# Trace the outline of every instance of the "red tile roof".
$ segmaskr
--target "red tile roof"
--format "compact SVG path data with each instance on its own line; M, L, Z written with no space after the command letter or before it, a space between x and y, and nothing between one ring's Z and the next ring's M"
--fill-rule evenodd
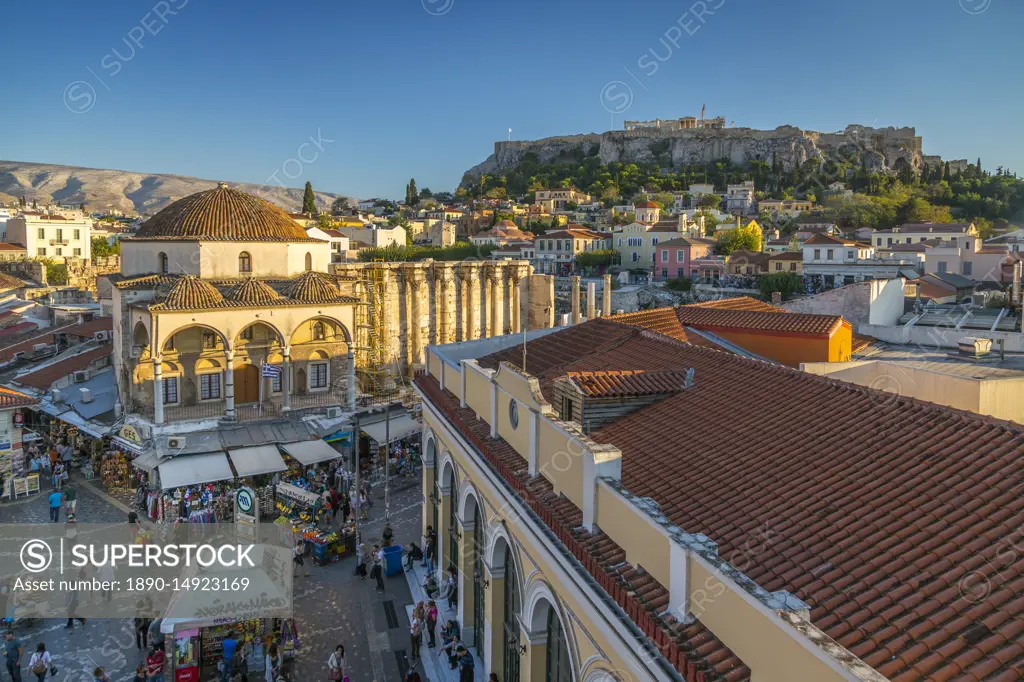
M27 287L27 283L19 279L5 273L0 273L0 290L9 290Z
M89 351L72 356L22 376L17 377L13 382L20 385L29 386L46 391L58 380L84 369L97 360L105 356L109 356L112 351L112 344L105 343L100 346Z
M0 387L0 409L6 409L32 405L38 402L37 400L24 394L4 387Z
M597 443L611 443L622 449L622 486L632 494L653 499L669 519L687 533L704 533L717 543L720 557L746 556L752 538L772 538L758 543L757 556L745 561L744 572L767 591L787 590L811 606L811 622L883 675L897 681L998 682L1021 679L1024 666L1024 566L1017 552L1024 515L1024 426L651 336L649 332L611 338L609 320L594 320L529 342L527 368L545 384L566 373L614 369L695 370L695 386L604 426L589 437ZM698 634L662 616L667 592L647 577L640 591L643 606L629 613L682 673L691 662L703 662L710 679L749 679L749 671L707 631L696 646ZM603 537L580 533L574 507L553 496L545 503L561 502L562 507L540 515L615 600L624 603L620 575L631 570L620 550ZM505 452L501 474L516 481L517 493L527 495L522 456ZM421 376L416 381L436 401L436 380ZM480 365L495 367L501 353L480 359ZM486 440L486 425L470 429ZM483 443L488 448L511 447L503 443ZM461 418L476 419L468 407Z
M26 251L26 247L19 244L0 242L0 251Z
M689 338L674 308L660 308L617 315L606 318L610 321L625 325L629 325L646 329L665 335L680 341L689 341Z
M567 376L575 383L586 396L601 397L611 397L670 394L681 390L686 378L686 371L665 371L625 370L623 371L567 372Z
M708 330L720 329L747 330L774 333L820 335L829 336L844 322L842 317L837 315L822 315L798 313L786 313L746 310L733 310L684 306L677 309L680 322L685 325Z
M683 307L689 307L709 308L730 310L789 313L790 311L763 301L747 296L734 297L724 298L711 301L689 304Z
M66 330L74 325L67 326L49 330L45 333L6 347L0 348L0 362L6 362L10 360L15 353L22 351L31 351L34 345L41 344L52 344L54 341L54 333Z
M92 337L97 331L112 331L113 327L113 317L98 317L90 321L69 326L61 330L67 333L79 336Z
M20 322L1 328L0 329L0 337L15 335L20 333L34 330L38 328L37 323L25 321L24 322Z

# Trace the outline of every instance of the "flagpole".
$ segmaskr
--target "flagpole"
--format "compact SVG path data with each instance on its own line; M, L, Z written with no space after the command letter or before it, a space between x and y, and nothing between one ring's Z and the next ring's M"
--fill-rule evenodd
M262 417L263 401L263 386L265 377L264 376L264 372L263 365L266 364L265 358L261 363L259 375L259 406L258 413L260 417Z

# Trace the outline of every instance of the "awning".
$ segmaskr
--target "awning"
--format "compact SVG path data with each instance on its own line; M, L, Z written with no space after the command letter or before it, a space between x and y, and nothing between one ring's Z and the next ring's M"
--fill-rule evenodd
M341 430L323 437L323 440L328 443L343 441L350 441L352 436L352 430Z
M243 477L285 471L288 467L275 445L262 445L258 446L241 448L229 452L230 459L239 477Z
M158 465L158 470L162 489L166 490L185 486L229 480L234 478L227 456L224 452L216 452L190 456L175 457Z
M286 453L298 461L302 464L307 466L319 462L341 458L343 455L322 440L311 440L285 444L280 446Z
M140 447L140 446L116 435L111 436L111 441L120 448L140 455L146 451Z
M422 425L414 420L406 414L391 418L389 425L384 421L366 425L360 424L361 430L378 444L385 444L387 430L390 442L394 442L414 433L418 432L422 429Z
M157 468L161 458L158 453L152 451L142 454L132 461L132 465L147 472L151 472Z

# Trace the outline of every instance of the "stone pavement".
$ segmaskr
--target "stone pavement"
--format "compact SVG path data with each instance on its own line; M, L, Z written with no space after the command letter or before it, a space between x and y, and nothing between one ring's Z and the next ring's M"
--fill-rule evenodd
M360 581L354 574L354 559L347 557L335 564L320 568L307 561L310 577L296 577L295 614L301 645L298 654L287 672L293 681L327 680L327 660L337 643L346 648L346 671L352 682L401 681L408 667L409 640L406 607L412 600L409 588L402 574L385 579L385 592L376 592L374 580ZM39 641L45 642L59 670L60 682L91 682L94 667L104 666L112 682L129 682L143 656L135 647L133 624L130 619L89 619L84 626L76 622L73 631L64 630L65 621L47 619L18 625L16 632L27 648L21 676L26 681L32 677L27 668L28 655ZM422 503L418 477L399 479L392 489L391 519L396 543L420 542ZM128 510L94 484L73 476L72 481L78 491L78 521L85 523L126 523ZM45 487L43 494L0 505L0 523L48 522L48 507ZM379 540L383 527L383 485L373 489L374 504L368 520L360 524L364 542L371 545Z

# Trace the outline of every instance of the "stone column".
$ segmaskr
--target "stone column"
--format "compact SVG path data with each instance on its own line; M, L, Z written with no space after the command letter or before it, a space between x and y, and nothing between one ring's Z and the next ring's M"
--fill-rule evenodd
M502 281L498 264L488 264L486 273L489 292L488 310L489 316L489 322L487 332L488 337L498 336L502 334L501 326L503 322L499 302L499 293L501 293Z
M580 323L580 276L572 276L571 281L571 324L576 325Z
M437 562L435 568L439 574L444 575L451 558L449 554L449 537L450 533L449 522L451 511L451 505L456 504L451 495L451 486L442 484L438 486L439 502L438 526L436 530L438 538L437 547Z
M436 334L435 343L439 345L447 344L449 328L448 319L448 305L449 281L447 269L435 264L434 269L435 303L434 310Z
M462 282L462 306L465 319L461 341L475 340L479 332L479 324L477 314L479 306L475 290L477 278L479 274L478 270L469 263L463 263L460 268L460 278Z
M347 398L347 409L354 410L356 406L356 392L355 350L350 345L347 356L348 393Z
M423 307L421 298L425 296L429 299L424 283L424 275L420 266L418 265L407 285L411 287L411 314L410 337L412 352L412 371L416 366L424 363L423 353L422 326L422 313Z
M587 286L587 320L593 320L596 316L596 282L590 281Z
M520 642L526 645L526 655L521 663L520 678L524 680L546 680L547 638L547 631L530 632L524 629L520 633Z
M164 413L162 373L162 357L155 357L152 359L153 365L153 376L154 422L158 425L164 424ZM179 394L180 396L181 386L179 386Z
M510 333L518 333L521 331L520 326L521 315L519 286L520 282L520 274L518 266L513 266L509 272L510 302Z
M611 315L612 297L612 276L609 274L604 274L604 284L602 302L602 316L606 317Z
M485 577L489 584L485 591L485 621L484 646L486 653L486 662L489 670L498 670L497 666L504 660L504 621L505 615L504 594L505 566L501 564L497 566L485 565Z
M291 373L292 367L292 363L290 354L291 350L290 346L285 346L282 351L283 362L282 363L282 381L281 381L283 397L283 404L282 411L291 411L292 378Z
M234 384L234 371L233 367L234 353L233 349L226 352L225 389L225 417L229 419L235 419Z

